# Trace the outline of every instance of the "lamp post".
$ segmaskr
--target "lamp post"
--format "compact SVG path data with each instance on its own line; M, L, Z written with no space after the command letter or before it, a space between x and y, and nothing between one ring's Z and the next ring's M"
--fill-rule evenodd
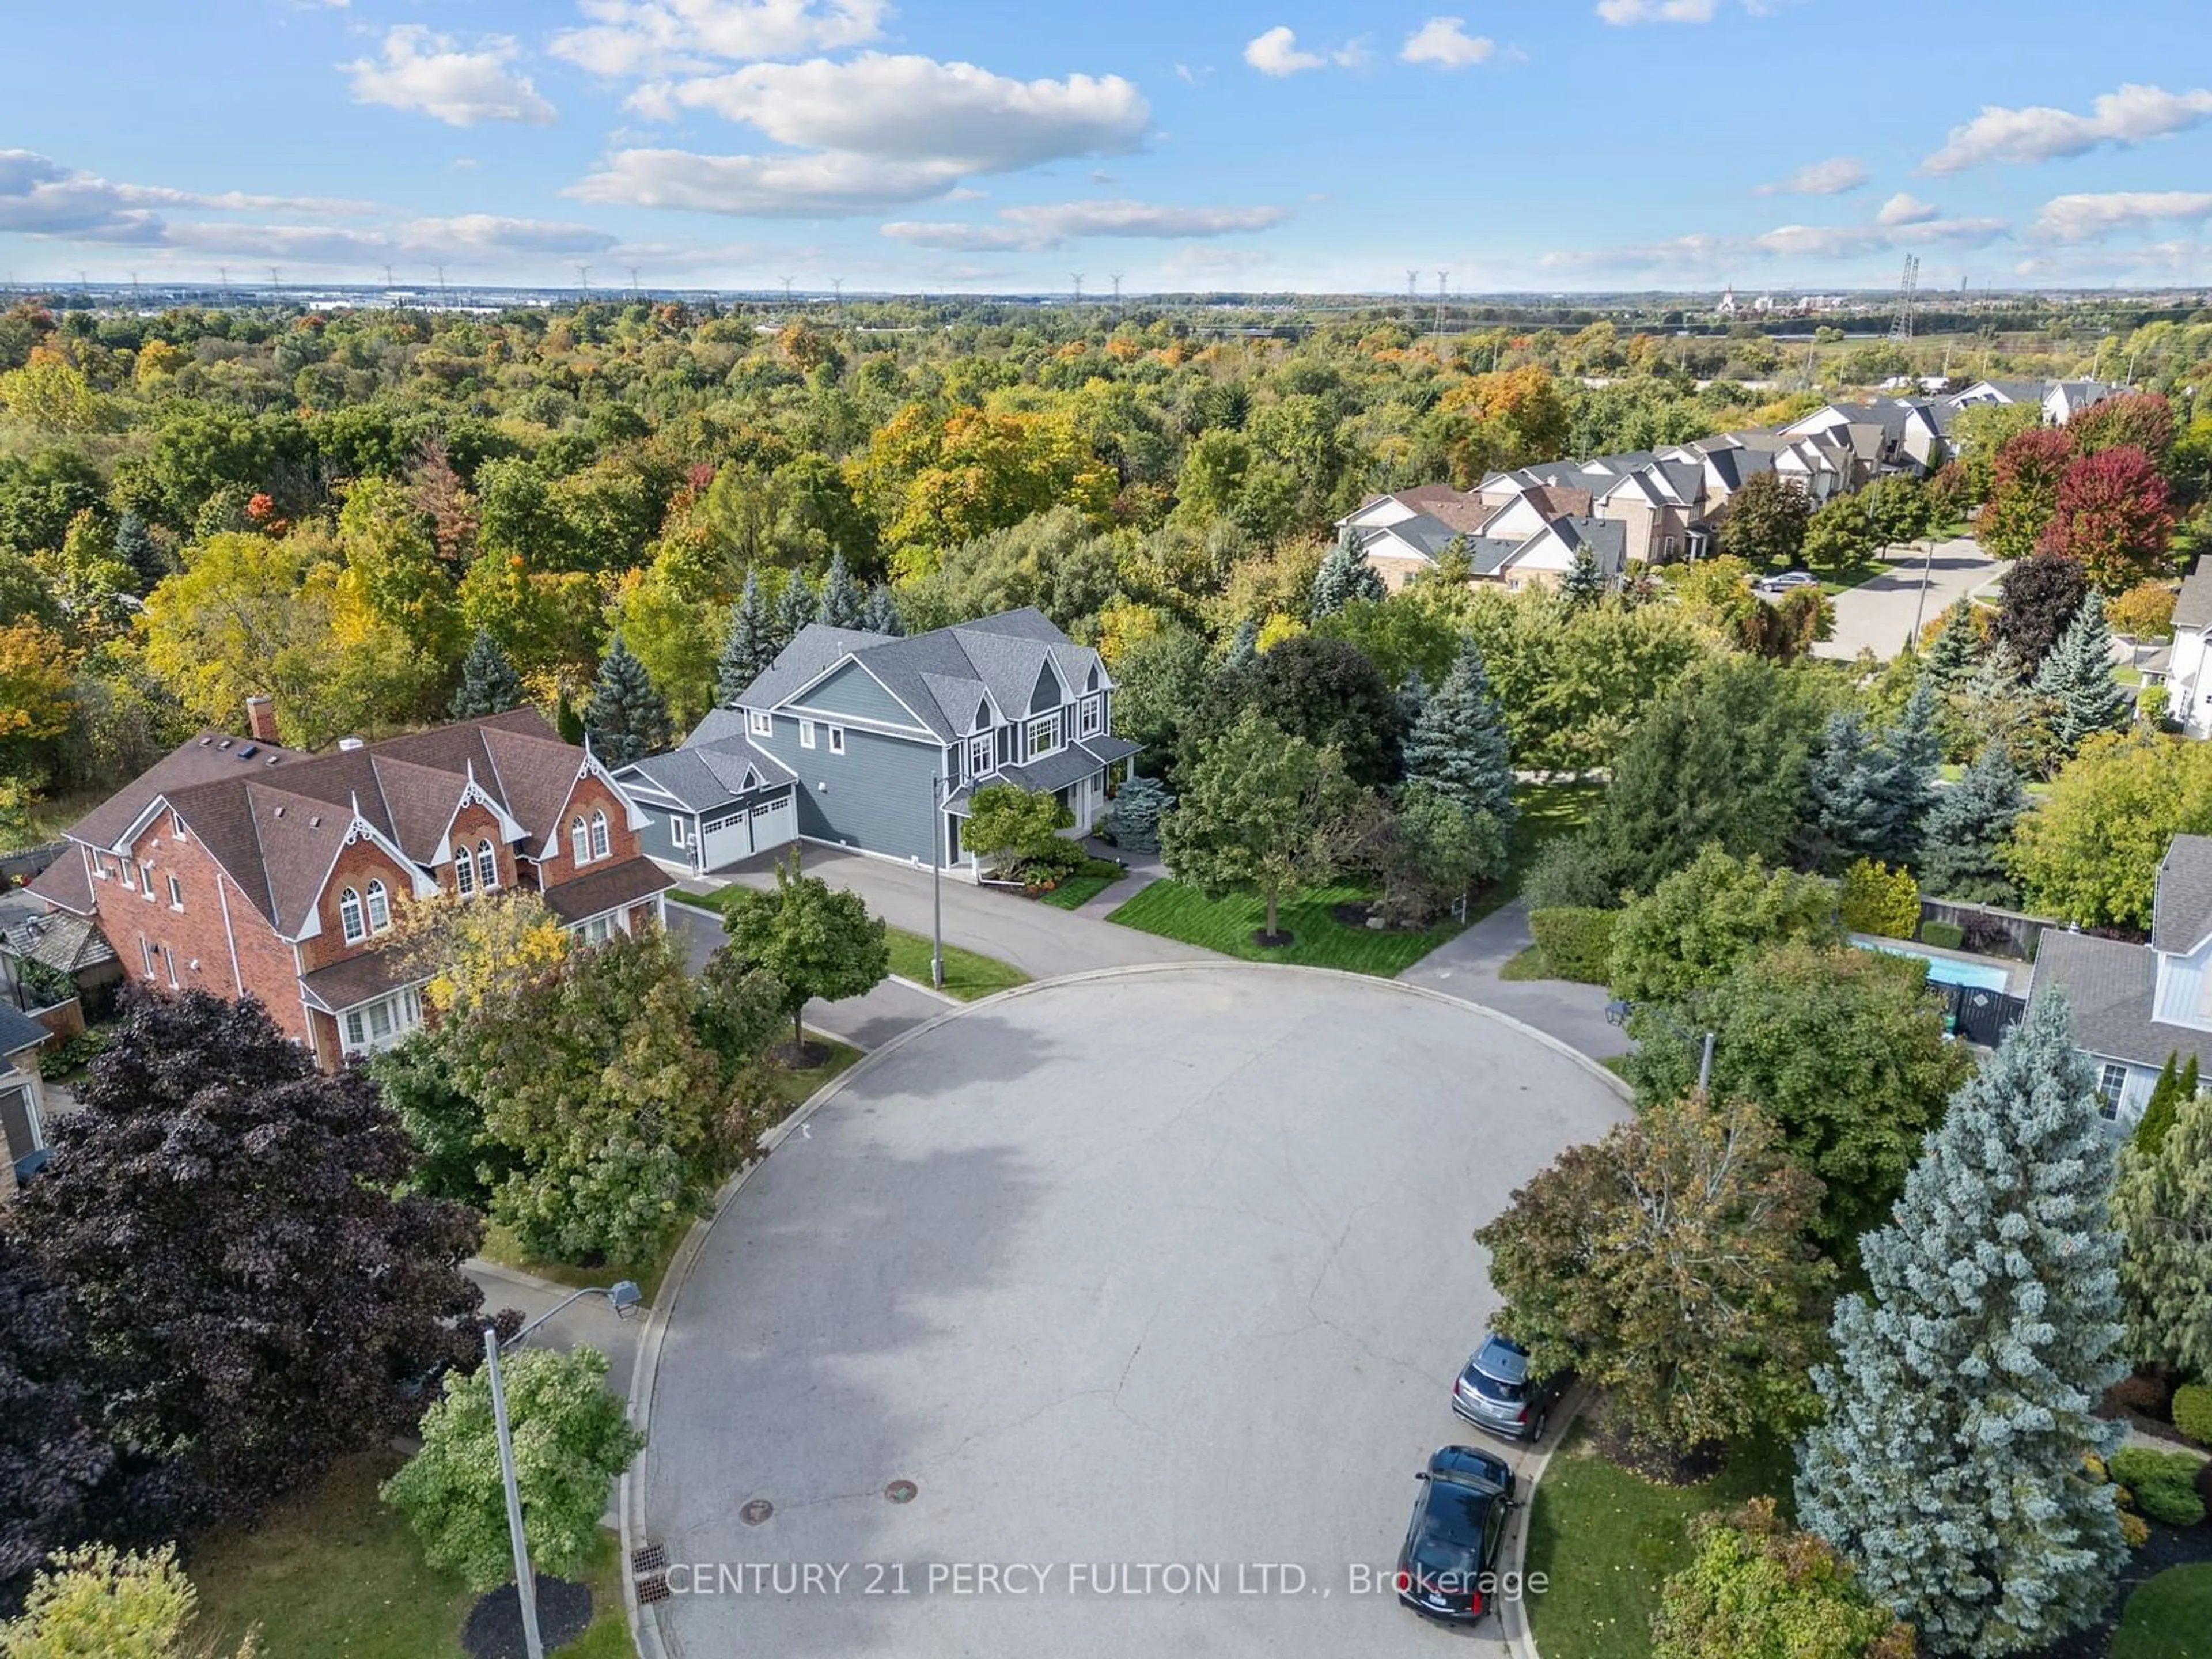
M503 1386L500 1357L577 1300L592 1295L605 1296L619 1317L624 1317L642 1301L640 1289L634 1281L623 1280L610 1287L587 1287L576 1291L502 1343L494 1326L485 1325L483 1332L518 1594L518 1606L527 1659L544 1659L537 1615L534 1573L531 1566Z
M933 775L933 855L932 859L933 924L932 987L941 993L945 983L943 953L941 908L941 866L945 852L944 817L950 780L945 774Z
M1709 1094L1717 1033L1709 1028L1702 1035L1698 1090L1701 1097ZM1698 1041L1698 1034L1663 1007L1654 1007L1650 1010L1673 1034L1686 1041ZM1609 1000L1605 1010L1607 1022L1625 1029L1638 1005L1625 1000Z

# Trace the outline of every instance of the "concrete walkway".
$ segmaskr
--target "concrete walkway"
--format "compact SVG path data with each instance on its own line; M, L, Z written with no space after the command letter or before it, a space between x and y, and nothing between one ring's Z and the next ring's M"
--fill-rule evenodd
M1399 979L1488 1007L1522 1021L1593 1058L1601 1060L1630 1053L1634 1046L1625 1032L1605 1018L1607 994L1604 988L1553 980L1510 981L1498 978L1498 969L1532 943L1526 901L1516 898L1400 974Z
M617 1316L605 1297L591 1295L578 1298L542 1330L531 1335L527 1346L564 1351L586 1344L606 1354L611 1363L605 1385L619 1398L627 1398L644 1318L635 1311L627 1320ZM511 1308L521 1313L525 1324L546 1314L572 1293L572 1287L546 1280L477 1256L463 1263L465 1272L482 1289L486 1315Z
M940 883L945 941L1012 963L1035 980L1098 969L1170 962L1225 960L1214 952L1105 923L1090 906L1074 913L947 878ZM804 870L834 886L857 892L872 912L897 927L927 937L932 932L932 880L928 871L809 844L800 848ZM763 889L774 887L774 856L763 854L718 875L716 882L733 881Z
M1091 849L1095 856L1112 859L1124 865L1125 874L1077 908L1076 914L1103 920L1122 903L1154 882L1167 878L1168 872L1158 854L1135 854L1095 844Z

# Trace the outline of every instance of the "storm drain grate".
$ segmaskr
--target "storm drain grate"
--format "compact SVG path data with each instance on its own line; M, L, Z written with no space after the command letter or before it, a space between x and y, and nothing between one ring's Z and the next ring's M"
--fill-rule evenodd
M665 1570L668 1564L666 1548L659 1544L648 1544L634 1550L631 1556L631 1568L634 1576L640 1576Z

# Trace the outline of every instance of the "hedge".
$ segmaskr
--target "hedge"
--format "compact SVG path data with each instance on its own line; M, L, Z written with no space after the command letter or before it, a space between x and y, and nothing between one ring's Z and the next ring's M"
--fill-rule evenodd
M1875 936L1911 939L1920 922L1918 885L1908 869L1893 870L1877 861L1862 859L1847 868L1842 881L1841 912L1844 927L1850 932Z
M2172 1415L2174 1426L2185 1437L2202 1444L2212 1447L2212 1387L2203 1383L2190 1383L2177 1389L2172 1395Z
M2195 1489L2195 1478L2201 1460L2185 1452L2161 1452L2139 1446L2124 1446L2112 1455L2108 1466L2113 1480L2130 1491L2136 1508L2148 1518L2174 1526L2192 1526L2205 1519L2206 1505Z
M1959 924L1932 919L1922 923L1919 929L1919 939L1924 943L1941 949L1955 951L1964 949L1966 932Z
M1529 920L1532 934L1551 974L1555 977L1597 985L1608 983L1613 932L1620 911L1577 907L1565 907L1531 911Z

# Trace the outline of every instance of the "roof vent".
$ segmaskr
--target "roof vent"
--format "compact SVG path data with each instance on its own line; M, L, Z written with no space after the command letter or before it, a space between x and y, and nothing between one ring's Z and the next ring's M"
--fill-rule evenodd
M338 747L341 751L349 751L360 750L365 746L363 740L356 736L349 736L340 738Z
M283 757L281 754L272 753L264 757L264 763L267 766L273 766L280 763Z
M258 744L250 743L241 746L236 752L236 757L241 760L248 760L259 751Z
M199 746L211 746L215 740L211 734L204 734L199 740Z
M280 804L274 807L273 817L279 819L284 816L285 809L284 805Z
M218 750L228 750L232 747L234 739L225 736L216 743L216 746Z
M319 828L322 821L321 816L319 814L310 816L309 823L310 828Z

